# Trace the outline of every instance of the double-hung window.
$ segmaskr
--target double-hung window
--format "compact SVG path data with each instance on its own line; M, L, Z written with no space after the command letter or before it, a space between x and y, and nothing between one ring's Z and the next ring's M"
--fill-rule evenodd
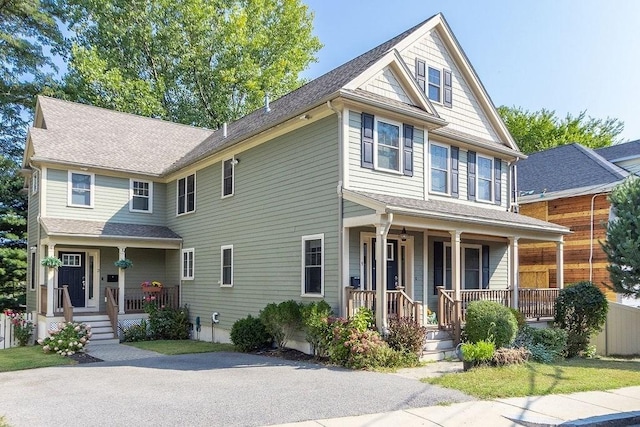
M181 272L181 280L194 280L195 254L195 250L192 248L188 249L182 249Z
M38 171L34 171L31 178L31 193L32 195L36 194L39 190L39 175Z
M153 182L138 180L130 179L130 202L129 209L133 212L144 212L151 213L153 204L152 200L153 192Z
M449 147L442 145L431 143L430 148L431 188L432 192L448 194L450 192L449 183Z
M236 160L234 159L228 159L223 162L222 175L222 197L230 196L234 194L234 172Z
M195 211L195 174L192 174L177 180L177 213L178 215Z
M317 234L319 235L302 236L302 295L323 295L324 291L324 234Z
M432 67L428 67L428 98L433 101L441 102L441 71Z
M69 171L68 176L68 203L70 206L85 207L93 207L93 198L94 178L93 174Z
M492 202L493 198L492 196L493 180L493 159L479 155L477 155L477 199L479 200Z
M233 287L233 245L227 245L221 247L221 274L220 285L224 287Z
M377 118L367 113L362 113L361 142L361 167L366 168L394 172L408 176L413 176L414 126L407 124L402 124L382 118Z
M380 120L376 120L376 127L377 151L377 166L381 169L391 170L401 172L401 167L400 143L401 137L401 125Z

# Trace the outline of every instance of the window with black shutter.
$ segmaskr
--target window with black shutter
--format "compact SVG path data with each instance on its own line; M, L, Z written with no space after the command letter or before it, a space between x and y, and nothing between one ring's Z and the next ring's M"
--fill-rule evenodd
M452 74L450 70L443 69L443 105L447 107L452 107Z
M468 180L467 185L468 200L476 201L476 153L472 151L468 151L467 156L467 176Z

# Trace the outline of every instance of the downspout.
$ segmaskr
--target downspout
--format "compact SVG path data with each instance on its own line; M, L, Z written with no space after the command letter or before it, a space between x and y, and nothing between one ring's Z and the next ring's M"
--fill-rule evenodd
M344 302L344 293L343 272L345 267L343 264L344 246L345 248L343 225L343 207L344 203L343 196L344 168L343 147L344 143L343 136L343 118L342 111L335 108L329 99L326 105L331 110L336 113L338 120L338 182L337 186L338 204L338 290L338 311L342 316L346 311L346 306Z
M593 194L595 195L591 199L590 223L590 244L589 267L589 281L592 282L593 270L593 255L594 251L593 247L594 233L594 220L595 198L600 195L606 195L607 193L600 192L602 193Z

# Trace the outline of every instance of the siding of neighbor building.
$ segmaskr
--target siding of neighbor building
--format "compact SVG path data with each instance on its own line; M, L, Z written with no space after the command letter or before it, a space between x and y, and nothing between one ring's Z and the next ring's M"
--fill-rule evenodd
M98 221L110 221L120 223L157 225L165 225L166 200L165 196L166 192L165 184L154 182L153 187L153 213L137 212L129 212L129 206L130 194L129 189L130 183L129 178L115 177L96 174L94 184L94 207L90 209L81 207L73 207L67 206L68 196L68 170L47 169L47 216L51 217Z
M610 205L605 194L594 197L593 224L591 218L591 202L593 195L588 195L522 204L520 208L521 214L551 222L570 228L572 233L564 237L564 282L568 284L590 279L589 257L593 246L592 280L606 295L609 300L615 301L616 295L612 290L608 271L606 270L607 262L606 255L602 250L598 241L605 241L606 233L604 225L608 220ZM519 245L519 282L521 287L557 288L556 243L523 243ZM591 223L593 227L593 241L591 237Z
M170 182L167 187L168 215L167 225L183 238L183 248L195 248L195 279L182 282L183 302L189 304L191 317L209 318L213 310L220 313L220 328L229 330L235 321L250 314L255 315L269 303L292 299L310 302L319 298L301 298L302 266L302 236L324 233L325 281L325 299L338 313L338 201L336 190L338 179L338 124L336 116L331 116L236 155L240 162L235 168L235 195L221 199L221 161L196 172L196 211L177 217L170 212L175 212L176 194L176 180ZM220 287L221 245L233 245L233 287Z

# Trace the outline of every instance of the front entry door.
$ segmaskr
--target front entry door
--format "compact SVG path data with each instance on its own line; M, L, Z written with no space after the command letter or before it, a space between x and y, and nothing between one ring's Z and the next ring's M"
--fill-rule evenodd
M386 290L396 290L396 288L399 284L398 275L398 240L387 239L387 271ZM372 276L373 290L376 290L376 254L374 249L372 252ZM372 247L375 248L376 239L372 238Z
M86 294L85 287L85 252L60 252L59 255L63 265L58 270L58 287L68 286L71 303L74 307L85 307Z

